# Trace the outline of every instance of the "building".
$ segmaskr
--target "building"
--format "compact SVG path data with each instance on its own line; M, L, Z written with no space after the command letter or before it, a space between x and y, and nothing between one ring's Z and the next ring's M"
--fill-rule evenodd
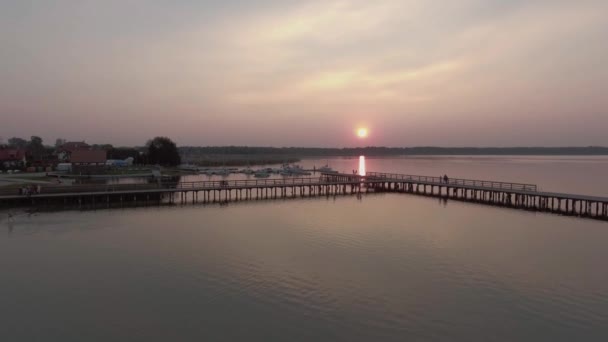
M56 152L59 162L71 162L71 156L74 151L85 150L90 150L91 146L87 144L83 141L84 142L67 142L57 148Z
M21 149L14 148L8 147L0 147L0 169L12 170L13 169L21 169L25 168L27 162L26 157L26 151Z
M97 171L105 169L107 154L105 150L78 149L70 152L70 161L72 165L72 171L77 173Z

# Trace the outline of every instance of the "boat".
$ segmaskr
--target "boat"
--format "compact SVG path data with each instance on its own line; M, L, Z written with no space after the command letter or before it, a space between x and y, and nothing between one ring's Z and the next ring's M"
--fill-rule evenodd
M324 173L335 173L338 171L334 171L331 167L330 168L327 164L317 169L316 171Z
M223 168L216 170L215 174L222 176L227 176L231 174L230 170Z
M282 168L281 168L279 173L284 176L299 175L310 175L310 173L305 170L300 166L299 165L295 165L283 164Z
M250 175L255 173L256 172L249 167L246 168L241 170L240 172L244 174Z
M299 165L293 165L290 170L292 174L302 176L311 175L311 173L307 171Z
M256 172L255 171L254 176L256 178L267 178L271 175L265 170L260 170Z

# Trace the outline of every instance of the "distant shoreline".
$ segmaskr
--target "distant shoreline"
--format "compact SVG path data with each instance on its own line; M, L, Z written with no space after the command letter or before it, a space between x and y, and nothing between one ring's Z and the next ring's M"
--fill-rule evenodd
M240 164L244 165L248 163L252 165L264 163L292 162L302 158L355 157L362 155L370 157L434 156L608 156L608 147L598 147L594 146L586 147L486 147L482 148L464 147L414 147L402 148L380 147L348 148L320 148L286 147L281 148L269 147L228 146L224 147L186 147L179 147L180 154L184 160L194 160L216 165L223 162L227 164Z
M465 149L444 149L429 151L417 150L413 153L404 153L398 149L376 148L354 149L316 149L312 150L304 148L245 148L249 154L238 147L225 147L220 149L225 153L217 153L219 148L204 148L189 148L185 154L181 149L180 153L183 163L206 167L228 167L245 166L268 165L299 162L303 159L350 158L357 158L362 155L371 158L380 158L453 157L579 157L608 156L608 148L590 148L559 149L547 148L542 150L534 149L527 150L502 148L480 149L473 150Z
M221 167L244 166L270 165L299 162L302 158L298 157L267 155L233 155L229 154L221 155L188 155L180 154L183 163L196 165L202 167Z

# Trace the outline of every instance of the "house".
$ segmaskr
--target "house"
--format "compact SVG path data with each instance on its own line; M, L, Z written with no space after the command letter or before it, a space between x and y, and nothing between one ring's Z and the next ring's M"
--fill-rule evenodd
M0 147L0 169L23 169L26 165L26 152L25 150L9 147Z
M70 157L70 161L72 165L72 170L75 172L88 172L105 168L107 155L106 150L78 149L71 152Z
M57 148L56 152L59 162L71 162L71 156L74 151L83 150L90 150L91 146L87 144L83 141L84 142L67 142Z

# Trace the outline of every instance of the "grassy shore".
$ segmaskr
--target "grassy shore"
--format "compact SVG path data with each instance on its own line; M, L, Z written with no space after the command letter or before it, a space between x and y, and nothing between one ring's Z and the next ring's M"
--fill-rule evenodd
M143 174L147 174L152 172L150 167L137 167L135 168L119 168L106 170L99 174L108 175L128 175Z

